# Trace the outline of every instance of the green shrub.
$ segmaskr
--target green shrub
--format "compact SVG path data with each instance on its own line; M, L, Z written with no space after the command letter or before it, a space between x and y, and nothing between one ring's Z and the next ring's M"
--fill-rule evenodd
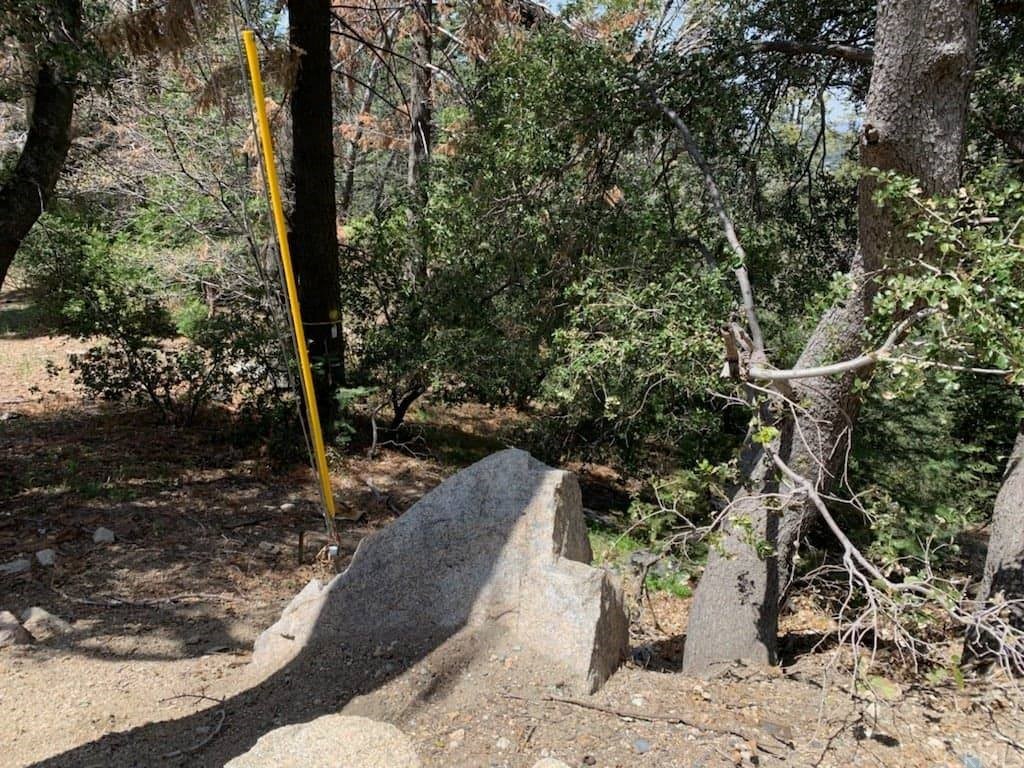
M261 310L261 296L237 303L226 312L211 312L202 297L193 292L194 282L173 279L155 268L169 257L133 243L128 236L105 232L95 212L59 210L47 214L27 242L21 264L43 310L67 333L95 342L87 351L69 356L69 368L78 384L86 393L101 399L151 405L164 421L183 424L192 422L203 407L216 402L239 405L253 413L273 412L270 402L280 398L288 385L282 378L280 350L276 343L271 320Z

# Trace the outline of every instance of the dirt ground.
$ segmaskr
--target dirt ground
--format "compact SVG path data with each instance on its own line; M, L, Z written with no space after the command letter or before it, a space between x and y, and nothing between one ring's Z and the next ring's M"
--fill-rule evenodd
M546 755L574 766L712 766L757 765L1024 766L1024 728L1017 691L1006 682L888 680L874 693L852 684L842 653L810 649L829 627L828 618L800 603L785 620L787 664L771 671L736 666L708 682L683 678L679 669L688 601L663 591L633 603L634 658L594 697L572 701L513 649L501 655L476 652L470 640L456 636L355 660L332 648L254 687L247 665L253 641L308 579L328 573L317 554L324 542L314 486L307 468L274 469L259 444L240 444L218 423L178 430L159 428L145 412L82 402L65 377L47 377L46 360L58 362L83 344L32 327L26 298L12 291L0 297L0 564L52 547L56 564L14 576L0 574L0 609L17 613L37 605L71 623L73 631L0 651L0 766L221 766L272 727L339 710L389 719L410 736L426 766L527 768ZM501 418L480 407L454 413L423 411L413 416L427 437L415 452L387 449L373 459L357 453L332 457L335 493L343 509L363 516L342 526L342 559L349 557L362 537L384 525L454 470L502 444ZM599 467L585 469L585 504L606 507L622 495ZM114 543L93 543L93 532L102 525L115 533Z

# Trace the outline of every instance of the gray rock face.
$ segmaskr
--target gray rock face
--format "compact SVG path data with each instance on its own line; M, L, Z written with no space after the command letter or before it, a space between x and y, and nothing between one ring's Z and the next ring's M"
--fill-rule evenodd
M592 556L582 513L579 486L573 474L548 467L520 450L510 449L492 455L452 477L424 497L393 524L362 541L348 569L324 587L311 581L285 610L280 620L257 639L253 662L262 675L280 669L305 646L328 637L333 644L370 645L377 643L406 645L430 636L446 636L465 627L499 629L495 634L567 672L570 685L582 692L595 692L625 657L628 646L628 624L619 584L612 574L589 565Z
M72 626L62 619L39 607L32 607L25 610L21 616L22 624L31 634L35 639L45 639L74 632Z
M408 738L393 725L365 718L332 714L320 717L310 722L285 726L271 731L260 738L250 751L229 761L224 768L420 768L421 764Z
M94 543L113 543L115 540L115 536L114 532L107 528L103 527L98 527L93 534L93 539Z
M7 611L0 611L0 648L15 645L28 644L33 641L32 635L22 626L14 615Z
M55 562L56 554L53 549L48 548L40 550L35 553L36 560L44 567L49 567L53 566Z
M31 561L26 558L19 558L0 565L0 574L16 575L31 570Z

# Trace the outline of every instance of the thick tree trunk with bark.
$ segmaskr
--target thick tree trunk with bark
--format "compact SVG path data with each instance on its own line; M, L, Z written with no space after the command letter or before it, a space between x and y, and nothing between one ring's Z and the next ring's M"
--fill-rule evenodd
M917 177L929 194L951 191L959 180L968 91L977 34L977 0L879 0L873 70L861 143L861 164ZM770 467L763 447L748 439L741 458L742 482L734 497L719 546L713 547L690 612L683 670L692 674L707 674L737 659L775 664L779 606L793 573L793 559L804 524L815 515L813 505ZM858 407L853 389L856 373L837 377L801 379L791 382L798 415L779 414L779 437L768 448L824 492L834 485L846 455ZM873 293L870 277L882 264L898 264L911 256L914 244L894 231L891 219L873 203L874 181L865 177L859 189L859 249L851 269L855 287L848 300L823 315L795 367L807 368L853 358L863 352L865 324Z
M52 26L50 56L36 66L34 87L30 99L29 129L26 140L14 170L0 188L0 288L2 286L18 248L49 202L64 165L71 143L71 125L75 99L74 73L67 71L68 62L73 59L80 35L82 9L80 0L58 0L49 18Z
M332 391L343 383L343 341L340 300L339 254L337 238L330 42L331 10L330 0L293 0L289 5L289 42L300 55L298 70L291 93L292 143L291 174L294 194L289 236L309 350L316 372L315 382L318 405L325 430L329 430L335 410Z
M976 600L980 609L991 606L996 599L1006 604L1004 619L1018 630L1024 631L1024 605L1013 602L1024 600L1024 421L1019 426L1015 443L1007 464L1002 485L996 498L984 571ZM1000 650L993 639L971 630L965 640L963 659L965 665L989 666L995 661ZM1024 669L1015 669L1016 674L1024 674Z

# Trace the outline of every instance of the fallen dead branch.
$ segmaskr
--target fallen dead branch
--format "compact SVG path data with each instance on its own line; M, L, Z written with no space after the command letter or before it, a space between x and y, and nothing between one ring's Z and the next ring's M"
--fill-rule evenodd
M151 608L169 604L190 601L235 601L243 598L230 594L196 593L182 593L159 598L131 599L114 596L99 599L83 598L74 596L54 588L53 590L63 598L74 603L93 606L110 608L117 607L138 607Z
M745 728L737 725L729 726L715 725L710 722L676 715L669 715L608 707L578 699L546 695L535 698L526 697L508 693L502 693L505 698L533 703L553 703L574 706L619 717L642 721L682 725L701 731L737 737L755 746L758 750L776 757L784 757L783 753L762 744L760 738L767 736L790 749L794 749L793 743L776 735Z
M161 755L161 759L170 759L197 752L211 742L222 730L226 717L226 711L224 707L224 700L200 694L181 694L160 700L161 703L182 698L192 698L198 700L204 700L216 702L220 705L216 724L204 738L191 746L165 753Z

